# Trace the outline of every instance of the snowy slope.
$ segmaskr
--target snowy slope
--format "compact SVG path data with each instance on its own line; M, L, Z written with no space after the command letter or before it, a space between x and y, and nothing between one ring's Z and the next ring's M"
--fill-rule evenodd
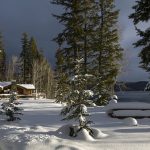
M60 150L147 150L150 146L150 141L149 143L150 136L149 131L150 133L150 119L144 119L138 120L138 126L129 126L125 124L124 120L109 118L105 113L105 107L94 107L88 108L91 114L91 120L93 120L95 124L91 125L100 130L104 133L108 135L106 138L98 139L91 141L86 141L70 138L67 136L62 136L56 131L61 127L69 122L61 121L59 114L62 107L61 104L56 104L51 100L22 100L22 106L24 109L24 114L21 121L11 122L6 122L4 117L0 115L0 150Z

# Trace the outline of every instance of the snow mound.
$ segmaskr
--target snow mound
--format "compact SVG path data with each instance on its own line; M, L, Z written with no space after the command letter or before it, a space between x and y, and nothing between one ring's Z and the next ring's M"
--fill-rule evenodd
M112 98L113 99L118 100L118 96L117 95L113 95Z
M104 138L108 136L109 135L105 134L98 129L92 128L93 134L95 139L97 139Z
M99 130L94 128L91 128L93 132L93 136L92 137L86 129L82 129L78 132L77 132L77 136L73 137L69 136L70 132L70 128L74 128L74 131L76 131L80 128L79 127L71 124L67 124L69 125L65 125L59 128L56 132L56 136L63 138L72 139L73 139L73 138L77 140L90 141L94 141L95 139L99 139L107 137L108 135L103 133Z
M94 139L89 133L86 129L81 129L83 130L79 131L77 137L74 137L78 140L90 141L94 141Z
M96 107L97 105L95 103L91 103L90 107L91 106L92 107Z
M63 136L69 136L70 131L70 127L74 127L73 126L72 124L69 124L65 125L59 128L56 132L58 135Z
M109 101L109 104L113 104L117 103L117 100L113 99Z
M125 124L131 126L137 126L138 124L137 120L135 118L129 117L127 118L125 118L124 121Z

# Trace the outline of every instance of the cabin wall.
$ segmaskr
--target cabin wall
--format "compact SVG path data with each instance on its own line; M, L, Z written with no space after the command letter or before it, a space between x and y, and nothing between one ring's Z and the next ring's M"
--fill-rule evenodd
M25 89L20 87L17 87L18 94L21 95L25 95L29 96L32 95L33 91L34 90L29 89Z
M32 94L32 90L30 90L24 89L24 95L31 95Z
M16 89L15 89L18 94L19 95L30 96L34 95L32 94L35 93L35 90L31 89L27 89L18 85L16 85ZM1 95L6 94L10 94L10 92L12 88L12 87L10 84L9 86L2 88L0 88L0 93Z
M3 92L2 88L0 88L0 94L4 93Z

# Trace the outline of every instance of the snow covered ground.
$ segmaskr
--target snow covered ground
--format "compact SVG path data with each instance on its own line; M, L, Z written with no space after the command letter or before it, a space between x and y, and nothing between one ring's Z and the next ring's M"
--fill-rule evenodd
M59 113L62 107L61 104L57 104L52 101L54 100L20 100L23 104L20 106L24 108L22 120L11 122L6 122L4 116L0 116L0 150L148 150L150 146L150 119L146 118L137 120L139 125L135 126L127 125L126 120L115 119L108 117L105 113L105 107L92 107L88 109L91 115L91 120L94 122L93 127L99 129L104 133L108 135L107 137L100 139L89 141L85 141L74 139L64 135L58 134L57 130L62 126L69 123L65 121L61 121L61 117Z

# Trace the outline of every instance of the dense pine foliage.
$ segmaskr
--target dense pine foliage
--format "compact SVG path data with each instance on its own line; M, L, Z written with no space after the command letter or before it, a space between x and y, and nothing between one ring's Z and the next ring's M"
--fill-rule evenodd
M78 120L79 124L79 129L76 131L74 131L73 127L72 130L69 132L73 132L69 134L72 136L77 136L78 132L82 129L85 129L89 131L90 133L91 129L89 126L90 123L91 125L91 121L87 118L89 115L89 114L87 111L87 105L89 106L93 104L93 103L90 99L93 94L93 92L89 90L85 90L86 88L86 83L88 80L88 79L90 76L86 74L85 75L83 69L82 71L82 67L84 64L84 60L83 58L79 58L75 60L75 75L70 78L69 80L71 89L70 88L70 92L67 96L66 99L65 103L66 101L67 106L62 109L61 114L64 115L64 119L62 120L68 120L73 119Z
M140 36L140 38L135 44L134 42L135 47L141 47L141 53L140 51L139 56L141 59L140 66L146 70L146 71L150 72L150 26L144 31L140 29L137 27L139 23L144 23L144 22L148 24L150 24L150 1L148 0L140 0L136 1L136 2L135 6L131 7L134 9L134 13L133 13L128 17L132 19L133 19L134 25L135 25L138 36Z
M93 67L92 69L94 73L95 79L95 85L94 90L97 95L101 95L97 102L98 104L102 104L107 103L107 101L108 97L114 94L114 86L116 82L116 78L120 68L119 67L119 60L121 59L122 55L122 50L120 46L119 41L117 26L117 20L119 11L115 9L114 0L99 0L98 15L98 20L97 25L96 32L92 38L93 45L92 50L93 48L93 59L92 63L91 63Z
M19 83L24 84L34 84L39 95L44 96L48 98L53 98L54 96L54 89L55 85L53 71L49 63L44 55L41 50L38 49L37 43L34 37L30 37L27 33L23 33L21 41L22 47L19 57L14 55L8 60L6 62L6 54L4 48L3 42L2 35L0 35L0 81L9 81L16 80L19 85Z
M4 81L6 77L5 74L6 76L5 72L6 74L6 55L3 43L2 35L0 33L0 81Z
M58 44L59 48L56 55L57 61L56 67L57 81L57 87L56 98L58 98L58 101L64 101L64 100L72 90L72 86L71 86L69 81L70 77L75 76L75 63L74 63L78 56L84 60L84 62L81 70L84 75L88 74L93 76L85 83L85 90L92 89L96 95L97 104L103 104L107 102L108 97L112 95L114 86L119 69L119 61L121 57L122 50L119 44L118 39L117 23L118 11L115 10L114 1L112 0L101 0L97 1L91 0L78 1L58 0L53 0L52 3L57 5L61 5L64 11L60 14L54 15L64 27L61 33L59 33L55 40Z
M39 51L38 51L36 42L33 37L29 40L29 38L27 34L28 33L23 33L22 44L22 51L20 55L20 61L21 61L20 65L21 63L20 67L21 73L20 71L21 78L23 83L32 83L32 78L33 74L32 76L33 63L37 58L38 60L40 53L39 55Z

